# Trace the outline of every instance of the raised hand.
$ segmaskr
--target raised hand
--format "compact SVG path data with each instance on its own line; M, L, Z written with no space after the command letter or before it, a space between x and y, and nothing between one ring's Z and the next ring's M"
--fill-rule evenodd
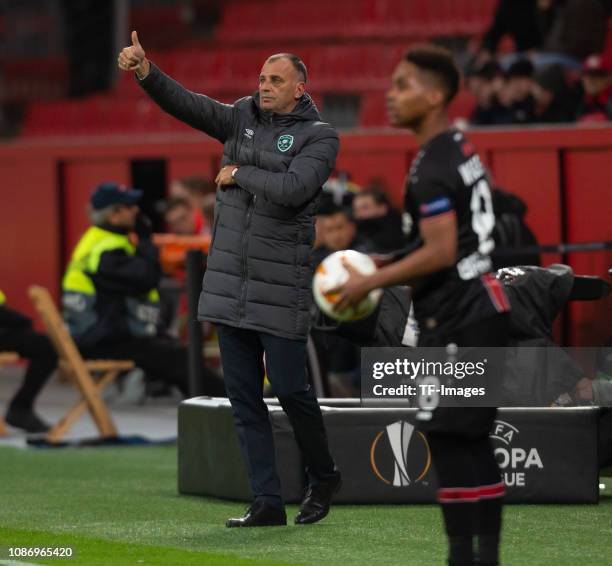
M121 70L128 71L135 71L141 79L149 73L149 63L145 56L145 52L139 41L138 36L136 31L132 31L131 38L133 45L123 48L118 57L118 65Z

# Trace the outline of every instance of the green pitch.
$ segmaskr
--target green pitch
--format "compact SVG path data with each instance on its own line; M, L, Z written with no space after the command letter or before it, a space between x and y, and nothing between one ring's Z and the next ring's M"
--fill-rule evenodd
M327 519L318 525L247 529L225 529L224 522L227 517L242 513L244 505L203 498L179 496L176 487L176 447L123 447L115 448L39 450L0 448L0 565L7 560L7 546L34 547L72 547L76 556L72 560L29 558L14 558L23 563L66 565L176 565L233 566L267 564L290 564L364 566L393 565L432 566L445 564L445 546L438 509L434 506L335 506ZM612 478L603 478L606 488L599 506L506 506L501 564L521 566L553 565L609 565L612 554ZM296 506L288 508L290 519L296 513Z

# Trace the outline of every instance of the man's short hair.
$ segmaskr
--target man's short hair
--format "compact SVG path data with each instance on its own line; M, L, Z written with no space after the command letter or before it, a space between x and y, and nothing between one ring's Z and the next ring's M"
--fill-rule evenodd
M176 181L181 184L189 193L193 194L204 195L211 192L215 192L216 188L213 182L209 179L196 175L194 176L189 176L180 178Z
M386 205L391 208L391 204L389 198L386 193L379 189L375 187L368 187L355 194L354 198L358 198L364 196L370 196L374 201L377 205L384 204Z
M348 207L332 204L319 211L318 210L317 215L321 217L329 217L334 216L338 214L342 214L352 223L354 223L354 218L352 213L352 209Z
M460 80L460 73L452 55L450 51L442 47L430 44L425 44L408 49L405 54L404 59L408 62L413 64L419 68L434 75L438 80L443 88L445 95L445 104L450 103L455 96L459 88Z
M109 217L116 209L116 205L110 205L106 207L100 209L96 209L89 205L88 208L88 212L90 219L91 224L94 226L100 226L106 223Z
M168 200L164 208L164 213L166 214L178 208L183 207L191 210L191 205L189 201L182 197L175 197Z
M532 78L534 74L535 70L533 63L529 59L525 58L520 58L512 64L509 68L506 73L506 78L510 79L513 78Z
M271 56L266 60L269 62L273 62L281 59L285 59L289 60L296 71L300 76L302 81L305 83L307 82L307 69L305 65L301 59L297 55L290 53L280 53Z

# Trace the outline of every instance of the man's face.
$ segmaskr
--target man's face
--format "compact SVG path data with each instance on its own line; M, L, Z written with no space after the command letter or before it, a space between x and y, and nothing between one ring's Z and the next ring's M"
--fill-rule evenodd
M532 94L534 81L529 77L512 77L507 82L507 88L509 91L509 96L513 102L518 102L522 101Z
M612 75L592 73L585 73L582 77L583 86L586 93L591 96L595 96L612 84Z
M471 77L467 83L469 89L476 99L478 105L485 107L491 102L491 98L495 93L496 84L495 80L490 80L480 77Z
M348 249L354 239L356 230L355 225L344 213L339 213L328 216L321 217L325 244L331 251L336 251Z
M305 91L305 84L299 74L288 59L281 58L272 62L268 61L264 64L261 70L259 80L259 86L260 106L262 110L282 114L291 112Z
M169 190L169 197L174 198L181 198L190 199L190 193L186 187L180 182L180 181L176 180L171 182Z
M392 77L392 84L386 96L388 117L391 124L396 127L404 127L414 129L423 119L427 112L443 101L443 92L437 88L426 72L422 71L415 65L404 60L397 65Z
M383 218L388 212L388 208L386 204L376 202L372 195L367 194L365 195L356 195L353 201L353 217L357 220L363 220L375 218Z
M185 206L177 206L165 213L165 219L169 232L180 235L193 235L195 232L195 225L194 216L192 210Z
M109 215L107 220L110 225L119 228L130 230L134 228L137 215L139 211L139 207L135 204L131 205L122 205L115 205L113 212Z

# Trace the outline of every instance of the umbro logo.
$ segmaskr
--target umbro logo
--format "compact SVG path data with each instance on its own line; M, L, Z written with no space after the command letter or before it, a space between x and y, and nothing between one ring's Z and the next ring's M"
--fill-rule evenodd
M244 136L245 136L249 139L252 139L254 134L254 131L251 129L247 129L249 128L245 129Z

